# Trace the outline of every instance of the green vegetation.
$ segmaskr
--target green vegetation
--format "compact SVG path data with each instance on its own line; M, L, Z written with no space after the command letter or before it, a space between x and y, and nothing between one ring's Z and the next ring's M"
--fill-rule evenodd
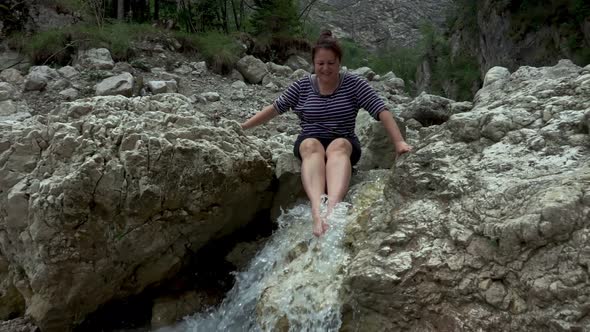
M24 28L24 25L29 15L28 8L23 1L13 0L8 0L0 2L0 20L2 23L2 29L0 29L0 39L2 36L2 30L8 34L20 31Z
M551 27L559 32L559 35L563 37L566 41L565 45L559 45L554 42L554 48L558 53L560 48L565 47L566 48L564 56L571 57L574 62L583 65L590 63L590 54L589 45L584 40L584 35L580 28L590 16L590 3L586 0L565 0L559 1L541 2L529 0L512 1L508 7L512 12L512 37L517 40L522 40L527 33L535 32L544 27Z
M411 93L415 92L412 88L411 84L416 81L416 72L422 60L424 53L421 47L411 48L406 48L400 47L398 48L394 48L378 50L375 56L371 57L371 63L370 67L377 73L383 74L392 71L399 77L403 79L406 83L406 89Z
M451 48L449 40L446 36L436 31L432 26L424 25L421 30L423 37L423 42L425 53L425 59L427 59L430 65L431 73L430 92L436 94L444 95L456 100L468 100L472 99L474 86L479 86L480 76L479 65L474 56L463 51L459 50L453 54Z
M229 74L240 57L242 52L241 46L237 43L236 39L224 34L217 32L209 32L195 37L195 42L200 54L202 54L209 66L216 72L223 74Z
M369 52L366 48L361 46L355 42L351 39L341 39L340 42L342 48L343 54L342 64L349 68L358 68L364 66L370 66ZM317 40L318 33L315 37Z
M91 47L105 47L109 49L114 60L121 61L128 60L133 54L132 42L146 38L160 36L164 33L148 25L116 23L99 28L95 26L82 25L43 31L26 38L22 33L12 35L9 41L9 45L23 52L36 64L49 64L53 63L63 65L68 64L76 50Z
M255 10L250 19L251 25L253 30L252 33L257 36L265 36L298 37L302 37L302 27L298 17L296 5L293 0L254 0Z
M473 95L473 88L480 84L480 76L479 65L474 56L463 53L452 54L448 38L435 30L432 26L424 25L421 30L422 36L422 43L416 47L410 48L397 47L380 49L375 52L370 52L365 48L348 39L341 40L344 54L343 64L350 68L369 67L379 74L383 74L392 71L405 82L407 92L413 95L417 94L416 75L420 64L424 61L429 62L431 74L429 85L430 92L458 100L471 100Z

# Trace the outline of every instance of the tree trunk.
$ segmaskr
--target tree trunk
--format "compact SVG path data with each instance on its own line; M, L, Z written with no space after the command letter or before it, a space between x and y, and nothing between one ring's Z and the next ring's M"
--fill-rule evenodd
M221 12L221 19L223 30L225 33L229 33L228 15L227 10L227 0L221 0L220 8Z
M159 0L154 0L154 13L153 17L154 21L158 21L159 19Z
M116 14L117 20L122 21L124 18L124 0L117 0L117 10Z

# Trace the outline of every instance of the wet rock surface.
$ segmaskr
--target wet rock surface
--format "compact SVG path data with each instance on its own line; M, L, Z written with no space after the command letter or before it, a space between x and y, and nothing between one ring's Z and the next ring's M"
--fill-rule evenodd
M587 193L590 186L590 138L584 121L590 109L590 94L584 69L562 60L557 66L539 68L523 67L511 74L498 76L496 68L490 74L495 76L477 94L472 110L451 115L448 121L440 125L410 130L409 136L417 134L421 137L415 151L396 164L385 184L385 203L367 209L368 220L364 223L359 219L350 240L355 253L346 276L348 298L344 330L353 330L357 325L368 331L397 330L418 331L504 330L517 331L548 330L563 331L586 330L590 324L586 312L588 293L588 271L590 204Z

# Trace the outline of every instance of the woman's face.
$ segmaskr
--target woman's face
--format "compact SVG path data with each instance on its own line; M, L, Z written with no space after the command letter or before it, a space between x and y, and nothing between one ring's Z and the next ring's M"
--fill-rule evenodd
M332 50L328 49L321 48L316 51L314 61L314 71L318 78L324 81L329 80L338 80L338 75L340 68L340 62L336 55Z

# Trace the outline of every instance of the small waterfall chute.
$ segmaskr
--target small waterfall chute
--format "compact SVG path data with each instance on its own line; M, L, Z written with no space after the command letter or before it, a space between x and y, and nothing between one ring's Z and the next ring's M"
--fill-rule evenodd
M331 228L320 238L313 237L311 229L311 211L309 205L298 205L283 213L278 219L279 227L265 246L250 263L246 270L235 274L235 284L218 307L186 318L182 323L175 326L159 329L158 332L262 331L278 330L285 331L338 331L341 325L340 312L341 307L340 292L344 270L349 257L342 245L349 207L348 203L339 203L327 220Z

